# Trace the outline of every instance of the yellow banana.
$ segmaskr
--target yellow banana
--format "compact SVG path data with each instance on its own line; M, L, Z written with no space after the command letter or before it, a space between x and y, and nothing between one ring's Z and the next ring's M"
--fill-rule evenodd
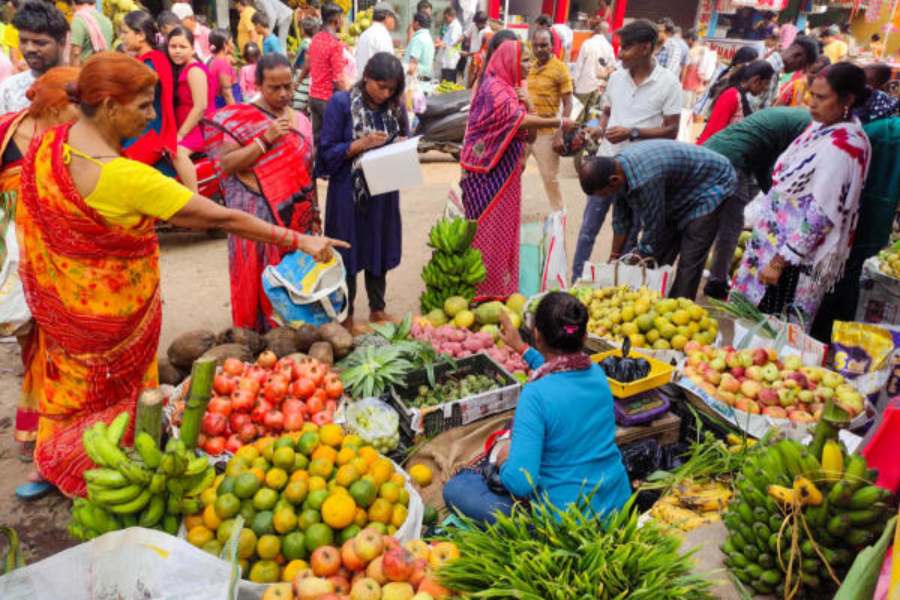
M777 501L786 505L793 504L797 498L794 490L780 485L770 484L767 489L768 494Z
M803 476L799 476L794 479L793 490L795 495L803 505L816 506L821 505L824 499L823 495L813 482Z
M822 461L822 472L826 480L833 482L841 479L844 472L844 460L842 448L838 442L834 440L828 440L823 448Z

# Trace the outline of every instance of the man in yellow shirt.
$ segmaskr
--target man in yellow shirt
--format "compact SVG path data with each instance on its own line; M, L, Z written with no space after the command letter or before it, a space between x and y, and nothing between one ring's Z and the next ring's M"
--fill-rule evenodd
M842 61L847 57L849 50L848 44L840 38L840 31L837 25L832 25L825 30L821 36L821 41L823 45L823 54L828 57L832 64Z
M239 22L237 28L237 37L238 51L243 54L246 43L253 42L259 44L258 35L252 20L256 10L253 5L253 0L237 0L237 7L239 14Z
M568 119L572 108L573 85L567 66L552 54L552 37L548 29L536 29L532 37L532 47L535 59L531 66L527 79L528 97L535 114L542 117L557 117L562 107L562 116ZM559 164L559 156L553 151L552 142L555 130L538 130L535 141L529 146L529 153L534 155L551 205L551 209L555 211L563 209L564 205L558 180Z

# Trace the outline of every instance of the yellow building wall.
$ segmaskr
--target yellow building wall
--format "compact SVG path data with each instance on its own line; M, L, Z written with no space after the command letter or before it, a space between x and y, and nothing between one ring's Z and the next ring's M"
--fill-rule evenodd
M885 40L887 35L886 27L889 23L891 16L888 10L884 10L885 14L883 18L876 22L866 22L864 13L859 14L851 23L850 28L851 33L862 47L867 47L871 35L877 33L881 35L882 40ZM900 31L894 31L891 32L887 40L886 55L895 55L900 48ZM900 7L897 12L900 16ZM895 26L897 20L895 17Z

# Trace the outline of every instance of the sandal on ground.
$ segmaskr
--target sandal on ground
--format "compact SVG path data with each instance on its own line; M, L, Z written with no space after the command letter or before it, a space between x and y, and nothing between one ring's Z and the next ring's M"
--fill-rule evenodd
M22 484L16 487L15 492L16 496L21 500L26 501L31 501L41 498L54 489L53 485L46 481L42 480L43 481L33 481Z

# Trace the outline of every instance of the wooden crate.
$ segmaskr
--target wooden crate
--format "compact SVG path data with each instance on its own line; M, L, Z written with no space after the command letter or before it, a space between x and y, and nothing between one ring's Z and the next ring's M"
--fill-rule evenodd
M648 438L655 439L660 446L666 446L674 444L679 441L681 418L670 412L644 426L622 427L616 426L616 443L621 447Z

